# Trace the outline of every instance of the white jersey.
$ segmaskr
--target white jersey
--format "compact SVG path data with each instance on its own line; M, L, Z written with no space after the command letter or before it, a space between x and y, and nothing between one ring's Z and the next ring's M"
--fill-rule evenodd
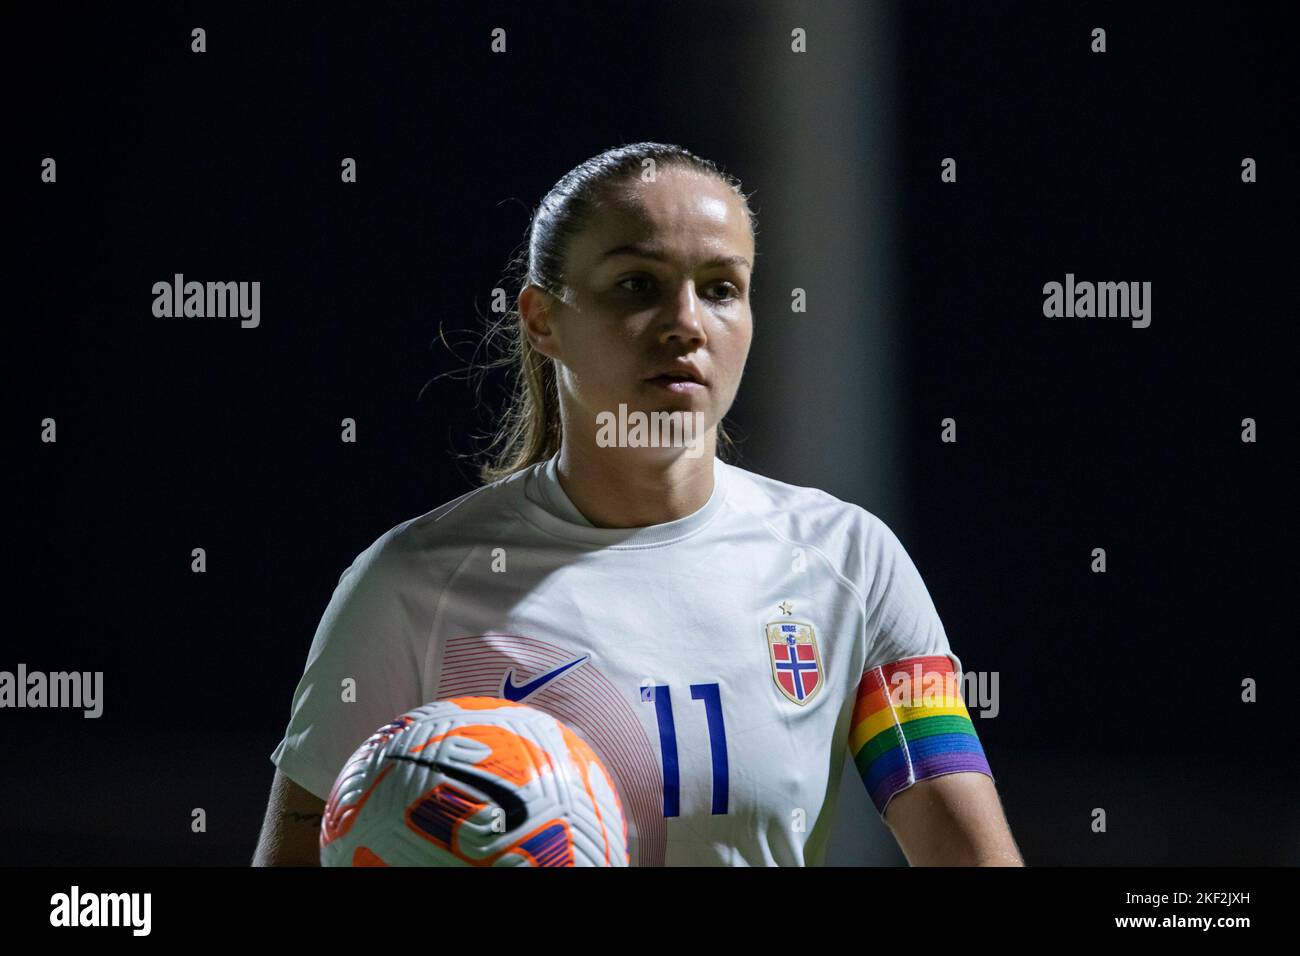
M894 793L924 777L966 769L989 773L964 705L899 708L883 692L895 661L916 659L929 671L961 673L927 589L895 534L875 515L824 492L776 481L714 459L715 491L701 510L678 520L636 529L594 528L563 493L553 457L398 525L377 539L344 572L315 633L284 738L270 758L290 778L324 800L347 758L370 734L399 715L432 700L478 695L524 702L563 720L595 749L618 784L626 814L632 865L819 865L823 860L846 751L852 754L880 813ZM355 680L355 701L341 699L344 679Z

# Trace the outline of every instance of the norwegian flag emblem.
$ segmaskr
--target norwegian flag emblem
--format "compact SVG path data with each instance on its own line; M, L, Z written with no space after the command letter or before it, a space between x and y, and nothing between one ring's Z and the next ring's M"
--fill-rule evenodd
M806 623L785 620L766 624L765 631L773 678L777 687L786 698L799 705L806 704L817 692L823 684L823 669L813 627Z

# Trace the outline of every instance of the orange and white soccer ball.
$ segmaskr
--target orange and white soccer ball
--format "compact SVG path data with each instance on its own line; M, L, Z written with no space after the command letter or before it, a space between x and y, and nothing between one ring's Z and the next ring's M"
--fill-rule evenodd
M356 750L336 779L326 802L320 840L322 866L628 866L627 824L614 781L595 752L565 724L533 707L491 697L462 697L430 703L404 714L378 730Z

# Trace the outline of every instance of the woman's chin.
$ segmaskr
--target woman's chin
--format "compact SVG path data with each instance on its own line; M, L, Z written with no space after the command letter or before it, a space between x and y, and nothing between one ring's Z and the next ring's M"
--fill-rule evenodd
M597 445L601 447L633 448L650 453L680 453L683 449L698 451L705 441L711 424L705 411L691 394L665 397L661 395L648 401L618 403L617 410L599 412L596 417Z

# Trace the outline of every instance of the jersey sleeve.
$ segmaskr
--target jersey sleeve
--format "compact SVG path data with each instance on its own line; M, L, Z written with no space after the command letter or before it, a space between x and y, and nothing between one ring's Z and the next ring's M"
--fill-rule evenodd
M375 730L420 704L423 662L418 651L407 602L401 598L399 565L390 554L391 531L360 554L342 575L320 620L308 652L305 669L293 695L291 715L285 734L270 759L284 774L320 798L326 800L337 774L353 753Z
M872 529L865 535L866 567L874 570L867 592L867 654L854 703L850 725L849 748L858 771L882 819L893 796L923 779L956 772L978 772L993 776L964 700L961 662L951 649L939 615L917 569L899 540L884 523L875 518Z

